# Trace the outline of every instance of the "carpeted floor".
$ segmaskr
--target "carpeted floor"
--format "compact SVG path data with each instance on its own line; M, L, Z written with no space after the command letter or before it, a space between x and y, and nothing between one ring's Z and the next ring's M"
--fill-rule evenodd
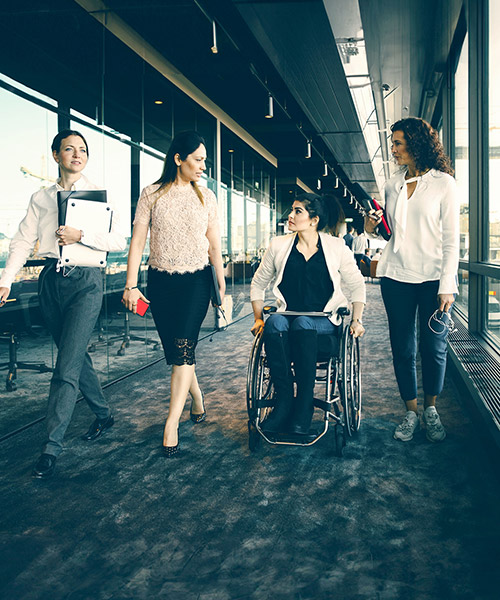
M360 433L346 448L342 459L334 457L333 431L311 448L274 447L263 443L256 454L249 453L245 397L246 369L252 339L248 317L198 346L198 375L206 396L208 420L197 426L189 421L187 405L180 430L182 451L176 459L165 460L159 449L170 386L164 361L106 389L116 413L116 427L92 445L78 439L93 419L84 403L78 403L53 480L43 482L30 479L30 471L44 436L43 422L0 444L2 497L1 528L0 597L10 600L70 599L123 600L161 599L176 600L400 600L497 599L500 593L499 560L500 535L498 466L490 463L478 432L459 403L459 395L449 377L438 407L449 436L442 444L432 445L421 431L406 445L392 439L393 429L404 413L393 376L385 317L377 284L368 284L369 302L365 320L368 331L362 343L364 410Z

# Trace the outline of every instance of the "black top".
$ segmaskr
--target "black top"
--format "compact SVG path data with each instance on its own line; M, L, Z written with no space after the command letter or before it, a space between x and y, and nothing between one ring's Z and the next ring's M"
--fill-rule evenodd
M298 235L286 263L282 280L278 287L285 299L287 306L287 310L296 311L322 311L333 293L334 287L329 274L320 238L318 236L318 251L306 261L305 257L297 250Z

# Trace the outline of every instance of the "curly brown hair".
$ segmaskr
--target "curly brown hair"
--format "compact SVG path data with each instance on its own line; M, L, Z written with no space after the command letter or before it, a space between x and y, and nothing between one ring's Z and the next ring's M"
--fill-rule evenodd
M435 169L453 176L454 172L449 158L446 154L438 136L438 132L427 122L421 118L409 117L395 122L391 127L391 132L398 131L403 132L406 143L406 148L408 152L414 160L416 169L421 172L431 169Z

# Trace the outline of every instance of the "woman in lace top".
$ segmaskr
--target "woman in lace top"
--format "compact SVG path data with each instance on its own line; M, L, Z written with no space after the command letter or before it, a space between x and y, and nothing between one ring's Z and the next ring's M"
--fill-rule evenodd
M179 421L189 392L192 398L190 414L194 423L201 423L206 415L203 398L195 372L195 350L200 329L210 302L212 278L209 262L215 267L221 298L225 290L216 199L212 191L197 185L205 169L206 151L203 138L193 131L180 133L174 138L164 162L163 172L159 180L143 190L137 206L128 260L127 279L122 301L135 314L139 298L150 303L152 313L164 350L167 363L172 366L170 406L163 437L163 448L166 456L173 456L179 451L178 434ZM150 230L150 251L148 277L148 301L137 287L138 272L147 237Z

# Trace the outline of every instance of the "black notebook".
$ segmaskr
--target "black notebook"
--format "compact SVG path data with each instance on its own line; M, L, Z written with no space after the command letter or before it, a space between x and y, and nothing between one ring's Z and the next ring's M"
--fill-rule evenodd
M214 306L222 306L222 301L219 288L216 271L214 266L210 265L211 272L212 276L212 282L211 301Z

